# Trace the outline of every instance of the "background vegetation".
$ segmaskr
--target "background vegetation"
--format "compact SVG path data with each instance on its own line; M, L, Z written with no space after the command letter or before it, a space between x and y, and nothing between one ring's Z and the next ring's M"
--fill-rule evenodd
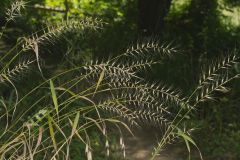
M131 46L133 42L151 39L175 46L182 53L175 55L170 59L163 59L164 65L160 64L154 65L151 73L139 73L146 75L148 81L152 82L160 80L176 86L181 86L181 90L185 93L192 93L199 75L205 66L218 57L225 56L234 50L239 48L240 28L240 2L236 0L151 0L147 1L143 0L121 0L117 1L105 0L32 0L27 2L25 10L23 10L22 15L9 23L0 41L0 56L4 55L21 37L29 35L36 31L40 30L47 24L55 25L67 19L77 20L88 17L101 19L108 24L101 29L93 32L92 30L76 31L63 35L62 41L55 41L53 45L47 44L43 46L41 57L44 60L42 68L45 77L50 77L62 71L64 67L71 67L88 62L97 60L102 61L123 53L126 46ZM204 159L240 159L240 133L239 107L240 101L240 82L238 78L228 85L232 92L217 95L218 99L218 103L209 102L202 105L191 113L191 120L187 125L200 129L193 134L193 138L198 145L203 155ZM28 92L29 88L41 82L42 77L37 71L33 71L31 78L20 79L17 83L17 88L23 92ZM12 1L6 0L1 0L0 5L0 25L3 27L6 22L6 10L10 5ZM11 93L6 86L2 85L0 95L3 99L7 98L11 99ZM98 147L101 138L93 130L94 144ZM96 159L106 158L100 149ZM240 69L238 65L234 65L234 72L240 73ZM78 149L73 153L78 155ZM79 147L84 149L85 145ZM113 139L116 138L113 134Z

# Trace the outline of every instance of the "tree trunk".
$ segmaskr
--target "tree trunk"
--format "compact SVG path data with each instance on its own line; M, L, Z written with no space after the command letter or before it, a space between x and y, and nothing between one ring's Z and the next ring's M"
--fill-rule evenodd
M164 19L168 13L171 3L172 0L140 0L138 1L139 17L139 27L140 33L141 33L145 36L149 36L157 34L159 34L163 28L164 24Z

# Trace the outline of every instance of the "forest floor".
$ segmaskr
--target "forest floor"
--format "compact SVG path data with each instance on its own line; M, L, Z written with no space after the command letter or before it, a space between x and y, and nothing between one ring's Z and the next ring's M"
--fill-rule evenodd
M125 140L126 142L126 154L128 158L126 159L131 160L149 160L151 156L151 154L159 139L160 138L156 135L159 135L159 131L155 129L151 128L152 129L144 129L138 130L134 132L135 136L128 135ZM183 143L179 145L171 145L171 147L164 150L161 153L155 160L186 160L188 156L188 153L186 147Z

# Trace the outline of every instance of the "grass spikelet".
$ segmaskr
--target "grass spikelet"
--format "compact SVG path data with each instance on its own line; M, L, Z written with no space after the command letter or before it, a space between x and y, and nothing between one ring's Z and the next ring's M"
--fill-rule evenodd
M11 7L6 10L6 20L9 21L13 20L17 17L21 16L21 10L25 8L26 4L26 2L22 0L15 0L11 5Z
M23 61L17 64L14 68L10 69L9 68L3 71L0 75L0 82L3 82L7 80L5 79L6 77L10 80L14 80L22 74L27 72L29 69L31 64L35 62L34 60L27 60Z

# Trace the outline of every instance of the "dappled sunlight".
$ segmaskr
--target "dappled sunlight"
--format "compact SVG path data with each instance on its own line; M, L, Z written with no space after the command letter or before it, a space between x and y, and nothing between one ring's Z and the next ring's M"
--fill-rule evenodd
M220 18L223 25L228 29L236 29L240 27L240 5L234 6L229 5L225 2L223 1L225 0L218 0L218 8L219 12L223 15L220 15Z

